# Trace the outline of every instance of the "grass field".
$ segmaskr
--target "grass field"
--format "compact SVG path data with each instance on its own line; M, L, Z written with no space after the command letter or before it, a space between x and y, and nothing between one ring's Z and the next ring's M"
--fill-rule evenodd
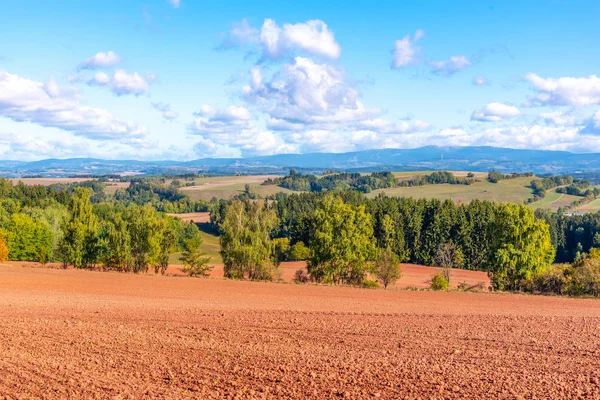
M561 207L567 206L580 198L579 196L557 193L555 188L546 192L546 197L536 202L530 204L530 208L531 207L535 209L542 208L546 208L551 210L555 212Z
M381 192L391 196L422 198L437 198L443 200L450 199L456 202L463 202L467 203L475 199L506 202L521 202L532 196L532 189L528 187L533 177L524 177L513 179L500 181L494 184L487 181L483 180L472 185L453 185L447 184L418 186L410 187L402 187L376 190L366 195L369 197L375 197Z
M415 177L426 175L428 175L436 171L403 171L401 172L392 172L393 175L401 181L408 180ZM475 178L483 180L487 178L488 174L487 172L473 172ZM469 171L449 171L457 177L466 177Z
M273 185L267 186L260 185L269 177L273 178L275 176L258 175L260 176L229 176L219 177L195 178L195 186L182 187L180 190L189 196L192 200L203 200L208 201L214 197L221 199L229 199L243 192L247 183L259 196L263 197L281 192L291 192L290 190Z
M203 242L200 249L210 257L210 264L222 264L222 259L220 253L220 242L219 238L211 229L209 223L209 213L203 213L171 214L168 215L181 218L185 223L193 219L198 225ZM170 255L169 262L171 264L179 264L181 263L179 259L181 253L178 252Z
M592 201L577 208L576 211L586 212L589 213L595 213L600 211L600 199L597 199Z

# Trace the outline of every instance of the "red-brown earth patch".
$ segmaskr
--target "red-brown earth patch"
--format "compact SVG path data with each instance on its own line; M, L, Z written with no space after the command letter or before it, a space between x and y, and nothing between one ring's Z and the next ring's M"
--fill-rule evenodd
M600 398L600 304L597 300L501 294L382 290L126 274L25 267L0 266L0 398L170 398L425 398L508 398Z

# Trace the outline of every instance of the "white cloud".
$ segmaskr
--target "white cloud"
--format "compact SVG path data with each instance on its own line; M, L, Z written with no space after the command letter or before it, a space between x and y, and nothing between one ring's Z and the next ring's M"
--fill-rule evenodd
M179 8L181 4L180 0L168 0L168 3L174 8Z
M517 107L511 105L507 105L500 103L490 103L482 108L473 112L471 116L471 120L486 122L496 122L501 121L508 118L512 118L521 115L521 113Z
M560 111L551 111L553 112L541 113L540 116L547 124L551 124L557 126L572 126L576 125L576 118L572 113L568 113Z
M117 54L112 51L105 52L99 52L80 63L77 68L78 70L91 69L97 69L110 67L120 63L121 59Z
M267 118L267 128L276 131L299 131L304 130L304 123L296 123L280 119L274 118Z
M103 86L110 87L110 89L116 96L130 95L139 96L149 92L149 85L146 79L136 72L129 74L125 70L119 69L114 72L112 76L110 76L102 71L97 73L86 83L93 86ZM152 73L151 78L156 79Z
M489 81L486 77L482 76L475 76L472 81L472 84L475 86L483 86L490 85L490 83Z
M468 67L472 64L468 58L463 55L453 56L447 60L441 61L430 61L429 64L432 69L433 73L449 76L454 74Z
M223 48L241 47L253 44L259 43L260 39L260 30L255 28L251 26L245 18L241 22L233 24L232 28L224 38L222 42L220 47Z
M396 40L393 52L392 68L402 68L419 62L417 56L420 51L420 47L415 46L415 42L424 36L424 30L417 30L413 36L405 35L402 39Z
M274 119L286 121L293 124L316 125L321 127L338 125L373 117L380 112L376 109L366 109L359 99L359 92L346 81L345 74L343 70L327 64L319 64L309 59L297 56L292 63L284 65L281 71L275 74L266 82L256 69L250 86L243 87L242 94L244 98Z
M295 54L298 50L313 55L317 55L333 59L339 59L341 52L341 47L336 41L333 33L328 27L326 23L320 20L311 20L299 23L280 26L272 19L265 19L260 30L250 26L246 20L236 24L222 42L221 47L226 48L240 46L258 45L261 57L274 60Z
M399 123L379 118L366 120L358 122L358 128L378 132L380 133L393 134L416 132L425 131L430 129L431 125L425 121L417 120L411 122L407 121L402 121Z
M57 128L71 132L76 135L98 140L117 140L124 141L145 136L146 130L144 126L115 118L106 110L83 105L73 96L69 96L52 80L46 84L21 77L10 73L0 72L0 115L18 122L30 122L41 126Z
M171 107L169 103L158 102L154 103L155 102L151 103L151 104L154 109L161 112L162 118L166 121L170 121L174 120L178 118L179 114L171 109Z
M600 135L600 111L599 109L596 113L585 121L585 125L582 130L581 132L584 133L596 135Z
M220 109L207 105L203 105L198 112L194 113L195 119L189 127L190 134L202 136L194 151L200 156L247 156L286 153L294 152L296 147L284 142L282 138L271 131L260 129L255 125L253 116L248 109L242 106L231 106Z
M591 75L586 78L561 77L557 79L555 78L543 78L533 73L526 74L527 81L531 84L532 89L536 91L537 95L532 98L533 102L540 105L566 105L578 107L600 104L600 79L595 75Z

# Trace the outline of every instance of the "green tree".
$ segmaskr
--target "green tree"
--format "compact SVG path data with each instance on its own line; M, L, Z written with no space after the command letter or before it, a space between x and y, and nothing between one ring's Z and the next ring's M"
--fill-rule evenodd
M185 246L179 261L184 263L185 266L183 272L187 273L191 276L208 276L213 267L209 265L210 257L206 257L206 254L201 251L200 247L203 241L201 236L198 235L193 238L186 240Z
M386 289L391 284L392 284L402 276L401 272L399 258L394 252L389 249L379 249L378 256L375 265L375 270L377 278Z
M494 288L498 289L519 290L523 282L530 280L532 274L547 267L552 263L555 253L551 243L548 225L544 221L536 219L532 210L523 204L507 203L495 205L494 222L491 227L493 241L491 255L489 260L488 271Z
M221 234L221 252L224 264L224 273L225 277L237 279L264 280L273 280L278 269L272 264L271 259L273 252L273 244L270 234L278 226L278 219L273 210L267 208L262 202L244 202L236 200L227 207L223 221L220 226Z
M308 259L310 255L310 251L305 245L303 242L300 241L291 246L289 254L289 259L292 261L302 261Z
M84 268L92 266L96 263L99 255L98 230L98 218L93 212L92 206L90 202L91 190L79 187L75 191L69 202L68 211L71 217L64 224L63 230L64 235L58 246L58 250L61 261L66 265L73 265L77 268Z
M103 251L101 257L101 261L105 268L121 271L129 271L132 265L130 236L127 222L123 217L122 213L113 210L112 219L104 222L103 226L104 236Z
M164 216L158 219L157 224L157 228L159 232L158 245L158 253L155 266L155 274L160 273L164 275L165 274L169 264L169 255L176 250L177 236L177 231L174 218ZM196 236L199 237L197 226L191 222L196 230ZM201 244L201 237L200 242Z
M161 233L159 220L153 207L149 204L142 206L132 205L127 210L127 216L128 228L130 235L130 241L132 261L133 273L148 272L149 265L154 265L159 262Z
M365 278L367 267L367 261L373 258L375 251L373 240L373 229L371 215L366 213L364 206L356 206L346 203L340 198L336 196L326 196L320 203L314 213L314 225L316 229L309 247L311 251L308 267L308 271L316 281L330 282L336 284L361 284Z
M278 266L284 261L288 260L290 256L290 242L288 238L277 238L273 240L273 262Z
M9 255L11 260L46 262L48 253L50 253L52 244L52 233L45 223L37 221L25 214L21 213L16 213L11 216L7 237L8 241Z

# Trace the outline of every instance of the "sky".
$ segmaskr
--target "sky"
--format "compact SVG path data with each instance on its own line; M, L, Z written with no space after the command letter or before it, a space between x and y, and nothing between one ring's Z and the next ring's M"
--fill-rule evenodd
M525 149L565 150L579 153L600 152L600 56L598 52L600 4L597 0L495 1L349 1L153 0L61 0L0 1L0 158L7 160L89 157L109 159L188 160L209 157L243 157L288 153L343 152L388 148L414 148L424 146L490 146Z

